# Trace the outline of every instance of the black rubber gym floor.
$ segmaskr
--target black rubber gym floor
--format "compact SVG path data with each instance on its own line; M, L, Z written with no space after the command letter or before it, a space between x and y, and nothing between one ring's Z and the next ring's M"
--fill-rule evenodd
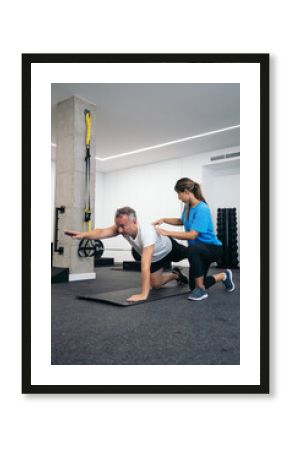
M193 364L204 365L235 365L240 363L240 319L239 270L233 270L233 278L237 289L231 293L224 291L223 285L219 283L208 290L209 295L208 299L198 302L188 300L185 294L140 304L133 308L123 308L112 304L79 299L79 295L121 290L136 287L136 294L140 285L140 273L124 271L118 268L100 267L96 269L96 280L52 284L52 364L69 365L96 365L119 364L134 365L138 364L161 365ZM211 273L217 272L212 268Z

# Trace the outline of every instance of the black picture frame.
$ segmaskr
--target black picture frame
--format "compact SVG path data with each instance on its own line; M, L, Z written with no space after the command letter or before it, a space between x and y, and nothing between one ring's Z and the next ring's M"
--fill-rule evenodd
M269 189L269 54L22 54L22 209L22 393L91 394L247 394L269 393ZM150 385L33 385L31 380L31 213L31 68L33 63L48 64L46 63L65 64L75 63L79 64L102 63L186 63L190 64L203 63L207 64L226 63L234 63L259 64L260 70L260 236L260 261L261 265L260 288L260 383L255 385Z

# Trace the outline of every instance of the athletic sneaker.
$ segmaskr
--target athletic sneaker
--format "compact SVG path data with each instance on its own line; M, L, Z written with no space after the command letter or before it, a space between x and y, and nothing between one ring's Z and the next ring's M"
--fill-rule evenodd
M225 287L228 292L231 292L235 290L235 285L232 279L232 271L230 269L226 269L225 272L224 271L226 277L224 281L222 281Z
M205 289L199 288L195 288L191 293L188 298L190 300L199 301L207 298L208 296L208 295Z
M176 274L177 276L178 274L178 277L176 281L180 284L182 285L183 284L188 284L188 279L182 272L178 267L174 267L174 270L173 268L172 273Z

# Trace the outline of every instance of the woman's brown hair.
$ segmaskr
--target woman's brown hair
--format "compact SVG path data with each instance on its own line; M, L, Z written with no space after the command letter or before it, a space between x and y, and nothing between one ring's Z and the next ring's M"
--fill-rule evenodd
M191 191L197 199L206 203L207 203L202 193L200 184L187 177L186 177L179 179L176 183L174 188L177 193L186 191L187 189L190 193Z

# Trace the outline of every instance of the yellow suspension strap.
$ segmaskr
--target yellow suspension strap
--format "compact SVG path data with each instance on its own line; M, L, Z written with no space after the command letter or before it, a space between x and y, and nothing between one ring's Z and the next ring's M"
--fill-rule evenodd
M91 215L90 194L90 156L91 158L90 151L91 125L91 112L85 108L84 112L85 116L86 132L85 144L86 146L86 153L85 162L86 166L85 171L85 196L84 219L84 228L87 228L87 231L91 231L92 227Z

